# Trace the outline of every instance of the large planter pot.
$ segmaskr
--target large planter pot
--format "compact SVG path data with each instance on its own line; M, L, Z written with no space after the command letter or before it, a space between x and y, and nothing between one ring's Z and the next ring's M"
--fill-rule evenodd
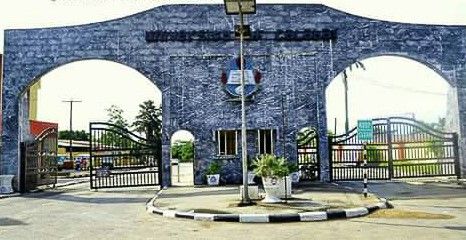
M12 193L13 191L12 185L12 181L14 177L14 175L0 175L0 192L1 194L5 194Z
M291 180L289 176L282 178L272 178L270 177L262 178L263 182L263 185L266 193L266 197L262 202L271 203L281 202L280 198L287 198L291 197Z
M217 186L219 185L220 175L221 174L215 174L211 175L207 175L207 184L210 186Z
M294 183L299 183L300 179L300 172L293 172L292 174L291 172L289 176L293 184Z

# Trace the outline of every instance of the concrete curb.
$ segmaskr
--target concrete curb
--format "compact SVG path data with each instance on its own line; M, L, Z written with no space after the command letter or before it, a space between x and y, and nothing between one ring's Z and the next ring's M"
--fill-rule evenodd
M13 193L7 194L0 194L0 199L4 199L14 197L20 196L20 193L14 192Z
M69 186L84 183L89 182L89 179L81 179L83 180L78 180L70 182L64 183L58 183L55 185L55 189L56 188L64 187ZM12 192L14 193L6 194L0 194L0 199L4 199L14 197L18 197L22 195L23 194L16 192ZM35 193L42 192L48 189L54 189L50 187L46 187L48 188L40 189L34 189L29 191L28 193Z
M155 200L162 194L163 190L160 190L146 205L146 210L148 213L160 215L170 218L179 218L190 219L198 221L234 222L247 223L266 223L289 222L303 222L320 221L342 219L352 218L365 216L376 211L376 210L381 209L394 208L386 199L381 198L379 203L357 208L343 209L334 209L325 211L284 214L212 214L188 212L180 212L175 210L163 209L154 206Z

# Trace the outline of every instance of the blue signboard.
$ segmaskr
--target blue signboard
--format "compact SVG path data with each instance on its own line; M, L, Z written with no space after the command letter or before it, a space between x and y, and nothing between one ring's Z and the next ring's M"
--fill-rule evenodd
M358 120L357 125L357 136L360 141L372 141L373 139L373 125L372 120Z
M228 65L227 72L222 74L222 83L224 84L224 88L226 92L235 97L241 97L241 77L240 62L239 58L235 58L230 61ZM258 88L258 84L260 83L261 75L258 71L253 69L253 63L249 58L245 58L244 69L244 75L245 87L244 85L245 92L245 96L249 96L256 92Z

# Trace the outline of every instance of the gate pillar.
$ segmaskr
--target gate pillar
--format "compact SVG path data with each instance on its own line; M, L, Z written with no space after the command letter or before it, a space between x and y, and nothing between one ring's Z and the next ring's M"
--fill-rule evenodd
M160 173L162 177L161 188L166 187L171 185L171 177L170 148L170 144L166 142L162 142L162 163L160 167Z
M447 109L456 109L458 110L452 113L447 112L447 123L454 131L459 133L458 139L459 149L459 156L460 174L462 178L466 178L466 65L460 70L456 70L457 82L457 88L449 92Z

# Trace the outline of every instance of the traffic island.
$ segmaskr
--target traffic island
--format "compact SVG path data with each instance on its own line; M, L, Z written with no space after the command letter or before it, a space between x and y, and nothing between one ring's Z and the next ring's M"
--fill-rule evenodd
M331 184L318 183L305 186L301 186L293 191L293 197L289 198L278 204L271 204L255 201L255 205L242 207L238 207L239 195L238 187L192 188L187 187L177 188L171 188L159 191L156 196L147 203L146 210L151 213L171 218L182 218L203 221L235 222L250 223L284 222L319 221L351 218L365 216L379 209L391 208L391 204L386 200L371 194L366 199L359 193Z

